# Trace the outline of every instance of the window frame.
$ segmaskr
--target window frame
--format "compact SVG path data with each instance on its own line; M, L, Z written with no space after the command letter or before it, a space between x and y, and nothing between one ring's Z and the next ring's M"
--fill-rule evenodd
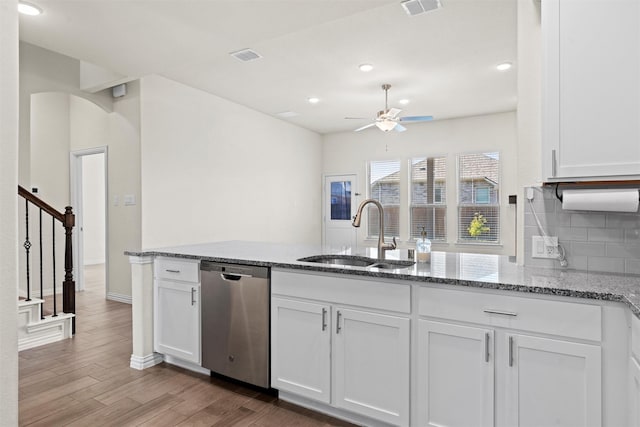
M415 242L419 237L416 230L414 230L413 211L414 208L423 208L432 209L435 216L435 210L438 208L444 209L443 238L436 238L434 228L434 235L428 235L428 238L434 243L439 243L444 244L448 243L447 222L448 210L447 193L447 189L449 165L449 159L445 153L440 155L426 155L412 156L407 159L408 171L407 175L408 183L407 182L408 190L407 194L408 198L406 205L408 209L407 215L408 219L408 232L407 241L411 242ZM413 172L414 160L425 161L429 159L442 159L444 162L444 187L437 187L435 179L432 197L434 202L425 204L414 204L413 194L414 196L413 187L414 183L413 176ZM440 189L440 202L436 204L436 193ZM444 203L441 201L444 197Z
M385 210L388 207L396 208L397 214L397 234L390 233L389 221L385 218L385 234L384 238L400 238L400 222L401 211L403 206L402 201L402 159L393 158L391 159L385 159L367 160L367 166L366 170L367 176L367 198L376 200L380 202ZM397 171L398 177L398 205L388 204L384 204L373 195L371 178L372 166L373 163L397 163L398 167ZM376 240L379 238L378 233L371 233L372 230L371 215L369 214L371 209L376 209L374 205L367 206L366 225L367 231L365 240Z

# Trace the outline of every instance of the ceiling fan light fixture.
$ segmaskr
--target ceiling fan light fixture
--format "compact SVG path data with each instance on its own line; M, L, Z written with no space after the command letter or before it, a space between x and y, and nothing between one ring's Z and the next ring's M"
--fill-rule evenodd
M392 120L380 120L375 123L376 126L381 130L385 132L388 132L392 130L396 127L397 124L398 123Z
M43 10L37 6L34 5L29 3L20 1L17 6L18 12L22 14L31 16L35 16L39 15L43 13Z
M366 63L359 65L359 67L360 71L365 72L369 72L373 70L373 65Z

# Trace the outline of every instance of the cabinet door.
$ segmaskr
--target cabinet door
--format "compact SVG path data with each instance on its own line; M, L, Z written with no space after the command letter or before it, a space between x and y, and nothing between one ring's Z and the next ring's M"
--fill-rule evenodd
M629 376L630 385L629 392L629 426L634 427L640 427L640 366L633 357L630 358L629 369L630 369Z
M409 380L410 322L408 318L377 314L336 307L334 318L336 322L333 328L334 345L333 352L334 405L338 407L396 425L409 425Z
M419 411L418 426L445 426L449 427L494 426L494 334L492 330L424 320L419 320L418 374L417 378L418 392L417 403Z
M330 403L330 342L331 335L330 316L330 307L326 305L279 298L271 298L271 349L272 353L271 384L273 388L294 393L312 399L326 403Z
M199 285L161 280L157 280L156 284L155 341L155 350L160 353L170 355L199 365L201 358L200 343L200 306Z
M527 427L548 426L552 425L577 427L584 426L594 427L602 425L601 372L601 348L595 345L581 344L559 340L508 334L506 338L508 356L505 368L507 425L512 426Z
M542 4L542 21L544 40L544 99L542 163L544 180L552 179L640 175L640 54L640 2L635 0L597 1L573 0L544 0Z

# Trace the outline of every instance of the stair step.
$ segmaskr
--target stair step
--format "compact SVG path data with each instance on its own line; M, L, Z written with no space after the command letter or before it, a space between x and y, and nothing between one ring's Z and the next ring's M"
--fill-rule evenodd
M19 351L58 341L69 338L71 338L72 320L76 315L68 313L59 313L57 317L47 316L43 319L37 319L28 323L19 330L19 338L18 347Z

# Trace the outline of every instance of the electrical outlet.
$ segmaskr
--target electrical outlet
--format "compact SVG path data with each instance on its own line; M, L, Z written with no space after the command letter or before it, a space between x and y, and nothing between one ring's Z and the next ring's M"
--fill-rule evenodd
M545 237L541 236L532 236L532 257L535 258L556 259L559 257L558 244L558 236L549 236Z

